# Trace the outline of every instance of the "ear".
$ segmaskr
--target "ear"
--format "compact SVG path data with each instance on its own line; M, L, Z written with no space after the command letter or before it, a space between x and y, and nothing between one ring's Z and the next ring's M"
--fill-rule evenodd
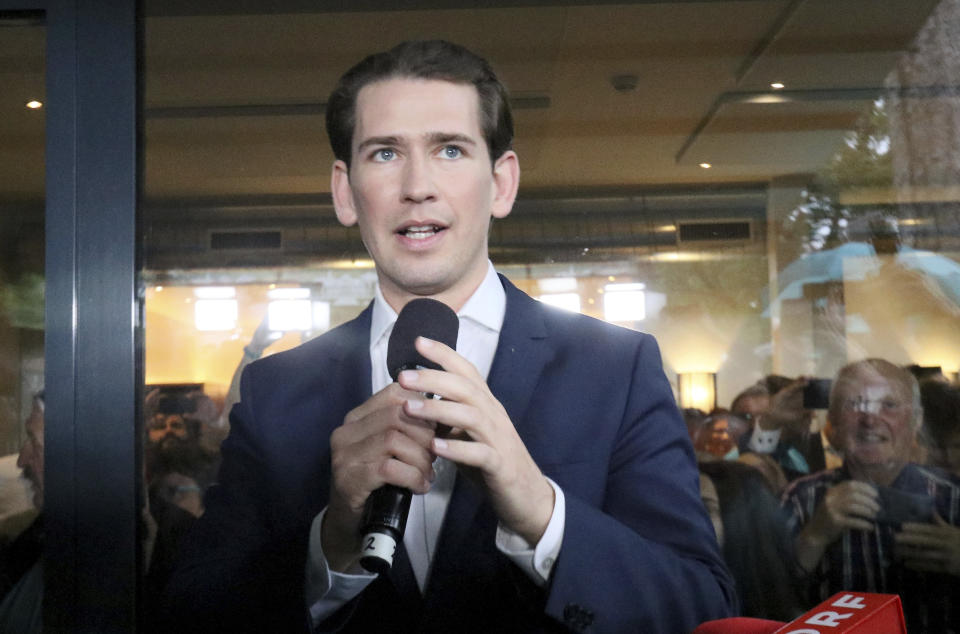
M336 214L339 222L348 227L354 225L357 221L357 215L349 179L349 170L345 162L337 159L333 164L331 176L331 191Z
M519 165L518 158L515 152L511 150L506 152L498 158L493 167L493 179L494 195L491 214L494 218L505 218L511 211L518 191L519 179Z

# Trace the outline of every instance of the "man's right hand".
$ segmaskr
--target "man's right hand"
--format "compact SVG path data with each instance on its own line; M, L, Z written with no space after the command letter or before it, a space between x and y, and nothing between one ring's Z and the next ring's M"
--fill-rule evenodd
M434 477L430 447L436 424L408 417L403 411L403 403L409 399L422 398L419 394L405 390L396 383L392 383L346 415L342 425L331 433L332 478L330 496L322 528L322 541L324 554L332 571L344 572L357 560L360 550L360 523L366 501L372 492L385 484L392 484L420 494L427 492Z
M859 481L849 480L836 485L828 490L824 498L815 510L811 518L798 535L796 546L797 557L804 569L811 571L815 568L829 544L838 539L845 530L873 530L873 522L881 508L879 503L877 490L873 485Z

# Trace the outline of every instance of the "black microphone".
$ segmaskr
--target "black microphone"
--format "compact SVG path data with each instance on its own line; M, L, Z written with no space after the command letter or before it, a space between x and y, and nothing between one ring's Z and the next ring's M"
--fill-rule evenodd
M405 370L423 368L443 370L440 365L423 357L415 348L415 339L420 336L441 342L454 349L457 341L459 321L455 312L442 302L428 298L418 298L407 303L400 312L393 328L388 344L387 365L391 378L396 381L399 373ZM372 492L365 505L361 526L363 537L360 563L363 568L374 573L385 573L389 571L397 545L403 538L412 495L410 490L387 484ZM427 394L427 398L433 398L433 394Z

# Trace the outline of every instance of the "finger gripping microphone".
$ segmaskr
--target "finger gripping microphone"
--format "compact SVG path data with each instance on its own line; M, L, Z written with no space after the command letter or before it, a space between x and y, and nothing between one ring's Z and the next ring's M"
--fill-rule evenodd
M423 368L442 370L441 366L423 357L415 348L416 337L421 336L441 342L452 348L456 348L459 323L456 313L442 302L427 298L418 298L407 303L399 313L388 342L387 363L390 376L396 382L399 373L405 370ZM390 570L397 545L403 537L412 495L410 490L387 484L374 491L367 500L361 522L362 543L360 565L372 573L384 573Z

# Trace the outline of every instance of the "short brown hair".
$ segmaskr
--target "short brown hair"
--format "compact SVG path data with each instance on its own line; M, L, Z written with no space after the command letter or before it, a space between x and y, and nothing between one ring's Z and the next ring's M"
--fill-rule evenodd
M492 162L512 148L513 122L506 90L487 61L461 46L442 40L404 42L385 52L376 53L365 58L345 73L328 99L325 116L328 135L335 157L350 166L353 135L356 122L356 99L361 89L368 84L392 78L432 79L473 85L478 92L482 130Z

